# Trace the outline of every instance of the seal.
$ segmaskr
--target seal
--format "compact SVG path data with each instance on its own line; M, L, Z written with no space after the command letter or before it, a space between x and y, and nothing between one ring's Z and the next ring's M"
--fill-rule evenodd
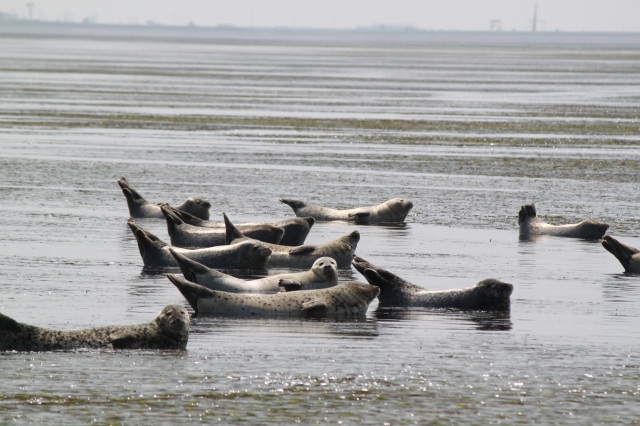
M274 293L280 291L308 290L332 287L338 284L338 274L336 261L328 257L323 257L315 261L311 269L307 271L274 275L252 280L244 280L207 267L182 255L171 248L169 250L176 259L185 278L189 281L206 287L213 290L223 291L233 293Z
M380 307L415 307L438 308L453 308L467 310L483 310L506 311L510 310L510 296L513 290L513 285L494 279L486 279L473 286L464 288L439 291L430 291L420 286L411 283L387 271L376 266L357 256L354 256L353 265L366 279L371 285L380 287L380 293L378 297Z
M190 319L186 309L178 305L170 305L163 308L155 319L149 323L124 326L109 326L71 331L65 331L43 328L18 322L10 317L0 314L0 351L40 351L65 350L83 348L142 349L186 349L189 335L189 325Z
M196 249L173 248L178 252L211 268L226 269L238 269L261 270L266 269L271 252L263 243L252 240L240 245L212 247L208 248ZM140 226L131 218L127 223L136 239L145 268L177 268L178 264L169 250L170 246L151 233Z
M248 223L236 224L239 230L244 233L246 227L265 224L270 225L284 229L284 234L279 244L290 246L298 246L304 243L315 221L312 217L297 217L275 222L255 223ZM218 229L225 229L225 223L217 221L203 220L183 211L178 210L173 212L186 223L193 226Z
M176 247L189 248L201 248L218 246L226 244L226 230L223 228L207 228L190 225L186 223L176 214L176 210L170 209L168 206L162 205L161 210L166 220L168 232L171 244ZM284 234L284 228L278 227L268 224L256 224L244 228L243 233L250 238L264 242L276 244L280 242Z
M600 239L605 233L610 225L592 220L585 220L576 224L556 225L552 225L545 222L537 216L536 209L533 204L521 206L518 219L519 227L519 235L520 239L531 239L537 236L546 235L586 239Z
M192 283L177 274L167 274L169 280L176 286L196 312L195 314L251 317L255 316L274 317L304 317L345 318L360 317L364 316L372 300L378 295L379 291L377 287L354 281L342 283L336 286L324 289L287 292L271 294L248 294L232 293L212 290L198 284Z
M339 268L349 268L360 237L359 233L357 230L325 243L317 245L305 245L294 247L258 242L271 249L272 253L267 266L273 268L273 267L307 269L312 267L313 263L318 259L322 257L330 257L335 260ZM224 212L223 216L226 226L226 240L228 244L233 245L241 242L254 241L244 236L232 223Z
M334 209L313 204L309 204L299 200L282 198L280 201L290 206L294 211L297 216L310 216L319 221L352 221L363 224L380 223L394 223L403 222L413 206L413 202L399 198L395 198L378 205L349 209Z
M125 177L121 177L117 182L121 188L126 198L130 216L136 218L164 218L160 208L160 204L155 204L148 201L141 196L128 182ZM197 197L192 197L174 208L184 211L205 220L209 220L209 211L211 204L205 199Z
M624 268L626 272L633 273L640 273L640 250L625 244L610 236L604 236L602 242L603 247L617 258Z

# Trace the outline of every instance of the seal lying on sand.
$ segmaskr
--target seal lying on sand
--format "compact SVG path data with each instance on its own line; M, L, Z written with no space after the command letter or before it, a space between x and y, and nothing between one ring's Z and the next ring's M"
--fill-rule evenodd
M297 217L281 221L265 223L248 223L236 224L237 228L244 233L247 228L258 225L270 225L284 229L284 234L279 243L280 245L295 246L302 245L309 233L311 228L314 224L315 220L311 217ZM174 210L174 214L181 218L184 223L199 227L221 229L225 228L225 222L203 220L183 211L178 210Z
M413 206L412 202L399 198L395 198L378 205L343 210L324 207L312 204L308 204L299 200L282 198L280 201L290 206L294 211L297 216L310 216L317 220L324 221L342 220L347 221L354 221L357 223L390 223L403 222Z
M189 333L189 315L183 307L178 305L169 305L162 309L158 316L151 323L125 326L110 326L72 331L65 331L48 329L21 323L0 313L0 351L44 351L81 348L145 349L186 349Z
M296 247L292 247L274 244L260 243L272 250L272 253L268 263L268 267L300 268L303 269L311 268L314 262L321 257L330 257L335 260L339 268L345 268L349 267L360 238L360 233L356 230L331 241L317 245L305 245ZM223 214L226 226L227 243L233 245L241 242L254 241L246 237L235 227L224 213Z
M505 311L510 309L510 296L513 289L513 285L493 279L486 279L471 287L439 291L431 291L406 281L399 277L366 261L358 256L354 256L353 265L367 280L370 284L380 287L380 293L378 297L380 307L417 307L440 308L454 308L468 310L500 310Z
M363 316L366 312L370 303L379 294L379 288L370 285L353 281L340 284L326 289L299 291L270 294L245 294L231 293L212 290L198 284L192 283L178 275L168 274L170 280L184 296L197 314L234 316L303 317L315 317L346 318Z
M521 239L526 239L542 235L546 235L588 239L601 239L610 225L603 223L592 220L585 220L577 224L555 225L548 224L538 217L534 204L524 205L520 208L518 220L519 226L519 235Z
M640 250L622 243L610 236L604 236L602 243L603 247L617 258L624 267L625 271L633 273L640 273Z
M158 218L163 219L164 217L161 211L159 204L154 204L144 199L128 182L125 177L121 177L117 182L121 188L127 200L130 216L136 218ZM211 204L204 199L196 197L192 197L174 208L184 211L205 220L209 220L209 211Z
M190 250L181 248L173 248L178 252L211 268L226 269L245 269L262 270L266 269L271 250L259 242L252 240L245 243L231 246L222 246ZM156 268L178 267L178 263L169 251L170 246L153 234L146 230L130 219L128 223L136 239L143 262L145 267Z
M213 290L223 291L233 293L274 293L279 291L308 290L332 287L338 284L338 274L336 261L325 256L317 260L309 271L274 275L254 280L244 280L207 267L182 255L170 248L169 250L176 259L185 278L189 281L206 287Z
M223 228L207 228L190 225L184 222L175 212L175 210L163 205L161 209L165 217L170 238L171 244L176 247L191 248L199 248L219 246L226 244L226 230ZM250 238L264 242L276 244L280 242L284 234L284 229L268 224L258 224L245 227L243 234Z

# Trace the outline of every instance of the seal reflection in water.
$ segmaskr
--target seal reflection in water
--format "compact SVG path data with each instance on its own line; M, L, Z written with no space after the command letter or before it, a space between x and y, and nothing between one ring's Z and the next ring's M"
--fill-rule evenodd
M187 300L197 314L250 317L254 316L275 317L311 317L334 318L352 318L364 316L371 302L379 294L379 289L368 284L357 282L346 282L327 289L297 291L272 294L240 294L212 290L200 285L188 281L181 276L172 274L167 274L168 279L174 284Z
M367 280L371 284L380 288L380 293L378 297L380 307L416 307L439 308L453 308L469 310L500 310L505 311L510 309L510 296L513 290L513 285L494 279L486 279L471 287L439 291L430 291L420 286L411 283L387 271L376 266L357 256L354 256L353 265Z
M617 258L624 268L626 272L635 273L640 273L640 250L625 244L610 236L604 236L602 243L603 247Z
M130 216L136 218L156 218L163 219L164 217L159 204L155 204L148 201L137 192L128 182L125 177L121 177L117 182L121 188L127 201ZM184 211L205 220L209 220L209 211L211 204L205 199L197 197L192 197L174 208Z
M186 349L189 333L189 315L183 307L178 305L169 305L162 309L158 316L151 323L125 326L110 326L72 331L65 331L48 329L21 323L0 313L0 350L7 351L42 351L84 348L143 349Z
M610 225L592 220L585 220L576 224L554 225L548 224L538 217L534 204L522 206L519 212L518 222L519 224L519 235L521 239L528 239L543 235L589 239L601 239Z
M172 249L168 249L177 261L184 276L188 281L205 286L209 289L234 293L275 293L281 291L308 290L332 287L338 284L338 275L337 264L332 258L324 257L317 260L309 271L279 274L253 280L240 279L208 267L186 257Z
M299 200L282 198L280 201L290 206L294 211L297 216L309 216L321 221L330 221L337 220L352 221L365 224L370 223L390 223L403 222L413 206L412 202L399 198L395 198L375 206L369 206L351 209L335 209L307 203Z

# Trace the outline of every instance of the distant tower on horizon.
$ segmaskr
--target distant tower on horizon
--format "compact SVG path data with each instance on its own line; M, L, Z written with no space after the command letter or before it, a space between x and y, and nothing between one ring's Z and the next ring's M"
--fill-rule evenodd
M32 20L33 18L33 13L34 3L32 2L28 2L27 1L26 6L28 10L29 20Z
M532 21L532 32L536 32L537 30L537 16L538 2L536 1L534 5L534 13Z

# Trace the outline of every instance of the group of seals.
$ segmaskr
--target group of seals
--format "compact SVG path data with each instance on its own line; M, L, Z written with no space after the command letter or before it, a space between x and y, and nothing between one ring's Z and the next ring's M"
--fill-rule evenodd
M178 305L169 305L162 309L156 318L149 323L125 326L109 326L71 331L54 330L21 323L0 313L0 351L40 351L65 350L83 348L142 349L185 349L188 341L190 318L185 308Z

